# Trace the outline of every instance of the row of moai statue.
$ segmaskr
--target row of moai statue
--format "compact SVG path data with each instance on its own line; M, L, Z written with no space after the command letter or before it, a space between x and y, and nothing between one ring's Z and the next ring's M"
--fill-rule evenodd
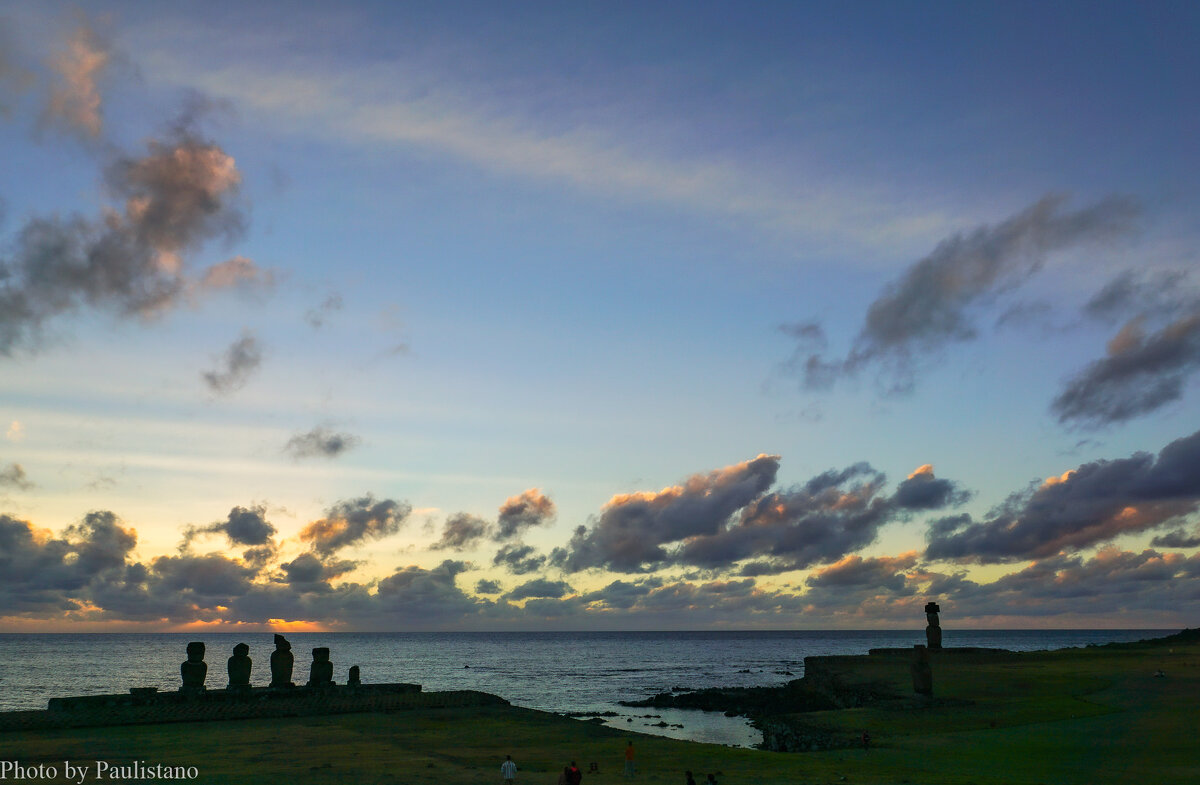
M198 693L206 691L204 684L208 667L204 661L205 645L201 642L192 642L187 645L187 660L181 664L182 685L180 691L186 693ZM291 644L281 635L276 634L274 638L275 648L270 657L271 677L270 688L290 688L296 685L291 681L294 665L294 656L291 651ZM229 680L227 691L249 691L252 662L247 644L240 643L235 646L227 664ZM333 668L328 647L317 647L312 650L313 656L307 687L320 687L333 686ZM349 668L348 686L356 687L361 685L359 665Z

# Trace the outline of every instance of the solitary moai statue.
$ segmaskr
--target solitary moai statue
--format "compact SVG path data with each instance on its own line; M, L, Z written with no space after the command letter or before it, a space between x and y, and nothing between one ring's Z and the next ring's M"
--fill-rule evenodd
M180 692L189 693L201 693L205 691L204 683L207 672L207 665L203 660L206 645L202 642L190 642L187 646L187 660L180 665L182 681Z
M928 624L926 629L927 643L929 649L942 649L941 642L942 634L938 615L940 609L937 603L931 601L925 606L925 610Z
M318 647L313 649L313 662L310 668L310 678L306 686L313 687L320 687L333 685L333 666L329 658L329 649L325 647Z
M914 645L914 658L910 667L913 683L914 692L927 696L932 696L933 689L931 665L929 651L924 645Z
M227 665L229 680L226 690L248 690L250 686L250 678L252 666L252 659L248 656L249 646L244 643L239 643L234 647L232 656L228 658Z
M291 681L294 663L294 656L291 651L291 645L282 635L276 634L274 640L276 647L270 658L270 664L272 676L270 687L292 687L296 686Z
M361 686L360 673L360 667L357 665L349 667L348 686L355 687Z

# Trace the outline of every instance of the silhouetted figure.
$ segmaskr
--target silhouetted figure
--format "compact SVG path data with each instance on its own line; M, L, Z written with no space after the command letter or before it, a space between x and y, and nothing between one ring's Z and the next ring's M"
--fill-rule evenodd
M868 732L864 730L861 735L861 741L864 751L869 749L870 740L870 736Z
M942 633L938 615L940 609L937 603L930 601L925 607L925 611L927 618L927 626L926 631L928 649L942 649L941 643Z
M310 678L306 686L313 687L333 686L333 666L330 660L330 653L328 647L317 647L312 650L313 656L313 662L310 667Z
M294 663L294 656L291 651L291 645L282 635L276 634L273 639L276 647L270 658L270 664L272 676L270 686L280 688L296 686L291 681Z
M181 692L188 693L201 693L205 691L204 683L207 672L207 664L203 661L205 646L203 642L190 642L187 646L187 661L183 662L180 667L182 680Z
M686 780L685 785L697 785L692 772L690 770L685 772Z
M360 673L360 667L357 665L350 667L348 677L348 686L355 687L361 686Z
M227 667L229 679L227 690L248 690L250 686L250 678L252 666L252 659L248 656L249 646L244 643L239 643L234 647L232 656L227 660Z
M914 659L911 665L911 671L914 691L920 695L931 696L933 691L932 672L929 651L925 646L917 645L914 648Z

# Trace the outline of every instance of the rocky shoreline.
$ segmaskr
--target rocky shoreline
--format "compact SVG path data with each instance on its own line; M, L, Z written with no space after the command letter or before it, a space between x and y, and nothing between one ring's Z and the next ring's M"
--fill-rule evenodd
M775 687L722 687L664 692L642 700L620 701L621 705L633 707L674 708L721 712L728 716L745 716L763 735L760 749L788 752L843 748L861 744L861 738L848 738L825 727L811 715L817 712L885 704L900 711L959 702L897 691L894 681L866 678L856 665L866 660L877 668L881 663L890 670L906 671L913 656L913 649L873 649L866 655L814 656L804 658L804 676ZM965 658L981 662L1020 658L1018 653L999 649L959 648L937 650L934 654L937 659L948 657Z

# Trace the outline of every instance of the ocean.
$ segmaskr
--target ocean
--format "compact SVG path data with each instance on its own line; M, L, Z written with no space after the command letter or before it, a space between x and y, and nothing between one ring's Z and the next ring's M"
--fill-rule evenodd
M359 665L363 683L415 682L427 691L469 689L496 694L519 706L560 713L616 713L603 719L613 727L696 741L750 747L762 738L745 720L710 712L623 707L617 701L641 699L663 691L720 686L773 686L802 676L804 656L865 653L873 647L907 647L924 642L923 630L894 631L605 632L287 633L296 661L293 682L306 682L312 647L330 647L336 682L345 683L349 666ZM223 688L227 681L226 661L236 643L248 643L253 664L251 683L257 686L270 682L269 656L274 647L272 633L190 633L152 634L0 634L0 711L44 709L51 697L122 693L133 687L156 687L163 692L180 686L179 667L189 640L205 642L209 689ZM1005 648L1018 651L1055 649L1159 637L1178 630L943 630L943 645Z

